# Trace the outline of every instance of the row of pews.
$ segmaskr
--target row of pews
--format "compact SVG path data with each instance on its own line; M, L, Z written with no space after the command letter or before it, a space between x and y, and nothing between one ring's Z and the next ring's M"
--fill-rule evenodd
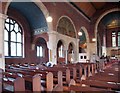
M118 71L119 73L119 62L115 62L105 66L104 62L101 63L81 63L71 64L61 65L57 65L53 67L48 67L41 65L36 65L22 64L6 65L6 67L5 71L2 72L2 82L3 92L7 92L9 91L13 92L22 91L27 91L31 92L36 91L79 91L83 92L92 91L99 91L112 92L119 91L120 89L120 85L119 76Z
M94 76L91 76L86 79L87 80L82 80L80 83L80 85L71 85L69 88L69 90L75 91L79 91L83 92L88 91L95 91L108 92L119 93L120 91L120 78L119 80L120 74L119 75L120 71L120 62L116 62L112 63L104 69L99 71L98 73L94 74Z

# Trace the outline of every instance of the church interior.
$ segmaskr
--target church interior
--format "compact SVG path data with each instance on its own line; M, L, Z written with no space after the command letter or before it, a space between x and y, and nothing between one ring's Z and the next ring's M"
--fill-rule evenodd
M87 2L78 2L79 0L76 2L73 0L63 0L63 2L52 0L27 0L23 1L11 0L0 0L0 92L29 92L66 92L74 92L72 93L80 92L84 93L89 92L97 92L104 93L102 92L111 93L119 93L120 91L120 54L120 1L114 2L104 2L108 0L104 0L103 2L95 2L95 0L87 0Z

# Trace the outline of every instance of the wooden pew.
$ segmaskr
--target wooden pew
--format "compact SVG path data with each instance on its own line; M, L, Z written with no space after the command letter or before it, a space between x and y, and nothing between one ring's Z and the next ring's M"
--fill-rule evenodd
M53 89L53 75L50 71L47 75L46 81L47 91L52 91Z
M63 89L63 80L62 71L58 71L58 84L56 85L55 86L52 91L54 92L59 91L61 91L62 93Z
M68 68L72 69L72 70L70 70L72 73L73 76L72 76L74 79L76 79L76 74L77 74L77 72L75 68L78 67L78 66L76 66L75 64L74 65L69 65L67 68L66 67L50 68L46 70L46 69L41 71L39 71L39 69L37 70L36 69L34 70L34 69L33 70L28 70L28 69L21 69L21 68L19 68L20 71L18 72L25 75L24 78L25 78L25 80L31 81L31 80L28 75L32 75L32 76L36 74L41 74L42 73L42 75L45 74L46 72L50 72L51 71L53 74L56 75L56 72L60 70L64 73L65 71ZM70 77L67 77L67 76L71 76L70 74L69 75L66 75L67 78L66 79L67 83L69 84L71 78ZM78 70L81 67L79 66ZM16 72L17 73L18 69L17 70ZM85 73L88 73L85 71ZM72 68L74 66L74 68ZM41 77L42 78L42 76ZM68 73L67 73L68 74ZM27 75L27 76L26 75ZM67 79L68 78L68 79Z
M33 92L37 92L44 91L44 90L41 84L41 76L39 74L35 74L37 75L34 75L32 79L34 80L32 81L33 83L32 82Z
M6 77L6 81L4 77L3 84L3 91L9 91L14 92L12 91L16 92L21 91L25 91L25 82L23 78L21 77L16 77L18 78L11 80L13 79L7 78Z
M100 72L91 77L90 77L86 80L81 81L81 84L83 84L94 87L106 88L109 89L120 90L120 81L118 75L119 77L118 73L119 71L119 67L120 63L119 65L117 64L115 65L114 63L113 66L104 70L104 72ZM117 66L117 70L116 72L115 69ZM111 74L111 71L113 75L108 75ZM112 71L111 69L112 67ZM117 72L117 75L116 73Z
M43 85L46 85L46 88L43 89L46 91L52 91L53 87L53 74L50 72L49 72L44 79L46 79L45 82L41 82L42 80L41 81L41 76L42 75L38 74L33 77L31 75L27 75L27 74L21 77L25 79L25 81L29 82L29 85L31 82L32 86L32 89L29 89L31 91L37 91L42 90L41 87L38 86L41 86L41 83L47 83ZM3 74L7 77L5 78L16 78L19 76L15 75L17 76L13 75L16 73L8 74L8 72L6 72ZM13 85L13 82L12 82L8 80L3 82L11 85ZM36 87L37 84L37 89ZM28 91L28 89L26 90ZM39 76L38 77L38 75L39 75ZM19 85L19 84L18 83L18 85ZM25 87L25 84L24 85ZM39 88L38 89L38 87L39 87Z

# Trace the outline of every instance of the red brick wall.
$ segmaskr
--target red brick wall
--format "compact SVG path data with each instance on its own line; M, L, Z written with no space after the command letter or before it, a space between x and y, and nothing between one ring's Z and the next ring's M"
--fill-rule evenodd
M89 27L90 22L87 20L74 9L73 10L73 6L72 8L68 3L59 2L53 3L54 2L48 3L49 2L44 2L44 4L50 13L50 14L53 18L53 30L56 31L57 25L58 22L60 17L63 16L68 16L70 19L71 17L71 19L73 22L77 31L79 31L82 26L84 26L88 31L89 32L90 32Z
M6 6L7 3L6 2L2 2L2 4L0 1L0 13L3 13L4 15Z
M33 38L32 39L31 31L33 30L31 30L28 22L27 21L20 13L13 9L9 9L8 14L9 16L14 18L18 23L19 21L20 25L21 23L24 31L24 56L25 54L24 58L6 58L5 61L7 64L12 63L37 63L44 62L48 61L48 50L46 46L44 44L45 48L46 49L47 49L45 52L45 56L47 57L43 58L38 58L36 55L36 49L32 50L32 44L35 39L34 38L36 38L36 36Z

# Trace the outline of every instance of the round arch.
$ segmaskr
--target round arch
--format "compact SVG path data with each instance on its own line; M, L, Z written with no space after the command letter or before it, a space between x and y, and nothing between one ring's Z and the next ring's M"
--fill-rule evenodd
M98 26L103 17L112 12L111 12L120 11L120 8L113 8L113 9L108 10L101 14L100 17L97 20L95 24L95 27L94 27L95 38L97 39ZM95 46L97 46L97 42L95 42ZM96 47L96 51L95 51L97 53L97 47ZM97 41L97 40L96 40Z
M72 24L75 31L75 36L77 39L77 32L74 24L71 18L65 15L62 16L58 19L56 27L56 32L57 30L57 28L61 19L64 18L68 18L66 19L70 20L71 24Z
M74 53L75 55L75 46L73 42L70 42L68 45L67 57L67 61L69 61L66 63L72 63L75 61L74 57L75 59L74 55L75 57Z
M69 49L70 44L71 44L73 48L73 52L75 52L75 48L76 50L75 45L73 42L69 42L68 47L68 51Z
M46 19L49 15L49 13L47 9L44 5L41 0L30 0L37 5L35 6L38 6L40 10L41 8L41 10L43 13L43 14L45 17ZM6 3L5 11L3 12L6 16L8 9L8 8L10 4L13 0L8 0L7 5ZM53 25L52 22L47 22L48 28L48 30L53 29Z
M57 45L60 40L65 48L65 41L63 39L59 39L58 41L57 39Z
M57 50L56 48L57 56L57 63L60 64L65 63L65 59L64 50L65 52L64 47L65 47L64 42L63 40L58 40L57 45Z
M89 60L90 56L90 47L89 43L90 45L90 40L89 35L87 29L83 26L82 26L79 31L82 29L84 31L86 39L86 46L87 44L86 52Z
M46 36L41 35L40 36L36 36L32 43L35 44L39 38L43 38L46 42L48 42L48 38L45 37ZM48 37L48 34L44 34L47 36Z
M86 42L87 48L87 52L89 52L89 41L90 43L89 35L87 29L83 26L79 29L82 30L83 30L85 34Z
M79 29L81 30L81 29L84 31L86 38L88 44L90 42L89 35L87 29L83 26Z

